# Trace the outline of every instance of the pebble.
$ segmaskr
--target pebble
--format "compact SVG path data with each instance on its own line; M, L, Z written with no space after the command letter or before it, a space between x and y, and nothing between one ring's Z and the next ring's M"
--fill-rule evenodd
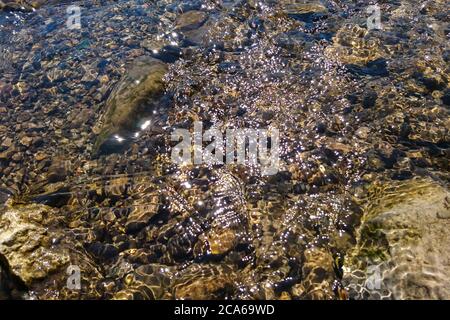
M33 142L33 138L28 136L23 136L25 137L21 138L20 143L25 146L27 147L31 146L32 142Z
M14 145L12 145L6 150L2 152L0 152L0 159L5 160L9 160L11 157L16 151L16 149Z
M356 132L356 136L360 138L361 139L365 139L363 140L367 139L369 132L370 134L370 129L367 127L363 127L359 128Z
M47 158L47 155L45 153L41 152L37 152L35 155L35 159L38 161L41 161Z
M17 122L23 122L27 121L31 119L31 117L30 113L29 113L25 111L25 112L20 113L17 117Z
M5 138L3 141L1 146L4 147L8 148L11 147L12 143L13 142L11 138Z
M205 21L206 21L208 17L206 13L201 11L192 10L185 13L181 15L177 18L176 25L176 30L182 32L193 30L197 29L202 26Z
M20 152L16 152L18 153L14 153L12 157L12 160L16 162L20 162L23 158L23 154Z

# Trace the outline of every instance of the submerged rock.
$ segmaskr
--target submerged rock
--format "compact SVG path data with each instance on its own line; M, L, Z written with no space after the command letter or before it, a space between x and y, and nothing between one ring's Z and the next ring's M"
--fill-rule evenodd
M347 286L350 298L363 299L450 299L450 289L448 285L450 278L450 255L448 251L448 246L450 242L450 193L447 187L428 180L413 180L399 184L374 188L373 193L377 195L371 199L359 230L357 246L347 259L344 268L344 282Z
M223 299L232 292L236 284L237 276L233 269L232 269L226 265L202 265L192 264L184 270L180 277L174 280L173 289L174 287L173 294L174 298L180 300L204 300L214 298L219 299Z
M197 44L202 43L203 38L207 32L209 28L208 16L205 12L194 10L182 14L177 18L175 28L175 32L180 33L183 35L188 44Z
M141 201L137 201L131 209L131 211L127 217L127 221L125 225L125 229L127 233L133 233L141 229L148 224L149 220L158 213L158 210L160 203L159 195L155 193L154 195L153 193L148 195L143 196Z
M326 13L328 9L319 2L314 2L298 0L290 1L281 1L280 5L285 13L289 15L298 16L304 18L313 14L322 13Z
M347 24L340 28L333 37L333 44L325 49L325 54L332 60L347 65L351 72L359 75L386 76L388 72L386 58L386 50L383 42L368 30L357 25L353 25Z
M305 27L310 29L314 27L314 24L321 20L326 18L328 11L326 7L319 2L312 1L296 0L289 0L287 1L280 1L281 10L290 18L298 21L302 23Z
M51 208L41 205L29 205L6 209L0 216L0 257L6 260L11 270L12 274L18 277L27 285L31 285L34 281L45 278L69 262L69 257L67 253L55 249L50 246L45 246L44 243L49 241L49 236L46 228L39 223L51 212Z
M333 291L332 286L334 281L333 260L331 253L321 248L313 248L304 252L304 256L305 262L302 268L302 273L304 277L304 281L300 284L295 285L292 290L294 297L318 300L333 299Z
M46 1L42 0L4 0L2 1L0 0L0 10L21 11L31 11L42 6Z
M106 110L100 125L100 131L94 146L94 153L98 153L103 148L103 144L114 134L129 133L133 130L138 130L138 122L147 116L151 116L157 113L159 99L162 97L164 90L164 84L162 79L167 70L167 66L159 60L147 56L143 56L136 59L128 68L127 72L116 86L108 99L106 103ZM121 143L124 137L116 137L117 142Z
M53 299L78 299L83 298L88 299L99 298L101 294L88 279L96 279L101 282L102 276L91 258L77 241L71 231L67 229L61 229L61 217L58 210L41 204L29 204L25 205L13 204L11 200L0 212L0 297L10 298ZM80 270L79 285L71 286L76 284L70 276L76 269Z
M177 18L176 25L176 30L182 32L190 31L193 30L197 29L202 26L205 21L206 21L208 17L206 13L201 11L193 10L185 13L181 15Z
M144 265L137 268L133 273L130 273L124 278L125 288L117 293L112 297L115 300L153 300L157 299L168 298L169 296L164 296L164 290L168 285L173 276L173 272L172 268L164 265L152 264Z

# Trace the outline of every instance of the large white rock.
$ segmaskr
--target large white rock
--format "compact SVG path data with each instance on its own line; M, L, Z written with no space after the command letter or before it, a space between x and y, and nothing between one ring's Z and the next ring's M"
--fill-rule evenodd
M347 257L344 268L344 280L351 298L388 299L450 299L450 193L448 187L429 180L413 180L395 185L387 185L374 187L371 193L361 227L358 232L358 242L356 248Z

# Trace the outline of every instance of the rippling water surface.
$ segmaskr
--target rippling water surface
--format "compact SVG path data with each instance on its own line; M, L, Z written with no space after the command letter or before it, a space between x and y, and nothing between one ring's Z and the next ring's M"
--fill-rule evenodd
M130 1L52 1L32 11L0 10L0 203L5 221L0 220L0 252L8 261L0 266L0 297L43 299L110 298L163 299L346 299L348 291L342 281L345 257L357 241L357 232L373 185L430 179L446 186L449 176L449 6L447 1L380 0L381 29L368 29L369 8L373 1L166 1ZM171 160L170 134L174 128L192 129L194 121L202 121L205 128L277 128L280 133L280 166L276 175L262 176L258 165L175 165ZM163 91L144 103L153 112L130 112L133 123L125 129L109 124L107 107L116 86L140 56L152 57L164 63ZM80 6L81 28L68 29L69 5ZM69 265L80 271L80 288L70 287L67 270ZM131 90L142 69L120 83ZM10 236L16 247L6 241Z

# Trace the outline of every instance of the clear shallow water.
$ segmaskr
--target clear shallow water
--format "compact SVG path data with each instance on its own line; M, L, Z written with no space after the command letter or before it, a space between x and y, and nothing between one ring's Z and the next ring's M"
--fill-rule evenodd
M0 13L0 42L4 56L0 84L1 145L0 160L1 199L13 198L17 206L38 202L51 206L50 213L43 220L49 231L42 246L65 258L60 265L48 257L55 270L27 284L25 291L35 298L222 298L243 299L300 298L342 298L341 269L345 254L355 244L355 231L361 217L366 187L377 181L399 181L425 176L443 182L448 180L448 14L446 2L390 1L380 4L382 30L367 30L367 2L328 1L316 2L239 2L87 1L81 5L81 30L67 30L67 2L44 6L31 13ZM157 116L158 124L142 132L138 138L125 142L121 152L93 157L93 149L107 100L119 79L126 73L126 65L144 54L167 62L169 69L164 78L168 108ZM223 128L279 128L281 139L279 174L262 178L255 167L232 165L220 167L197 166L177 167L170 160L170 133L173 128L191 128L194 120ZM67 290L65 269L67 264L80 265L82 277L82 290ZM182 14L194 10L204 12L183 28Z

